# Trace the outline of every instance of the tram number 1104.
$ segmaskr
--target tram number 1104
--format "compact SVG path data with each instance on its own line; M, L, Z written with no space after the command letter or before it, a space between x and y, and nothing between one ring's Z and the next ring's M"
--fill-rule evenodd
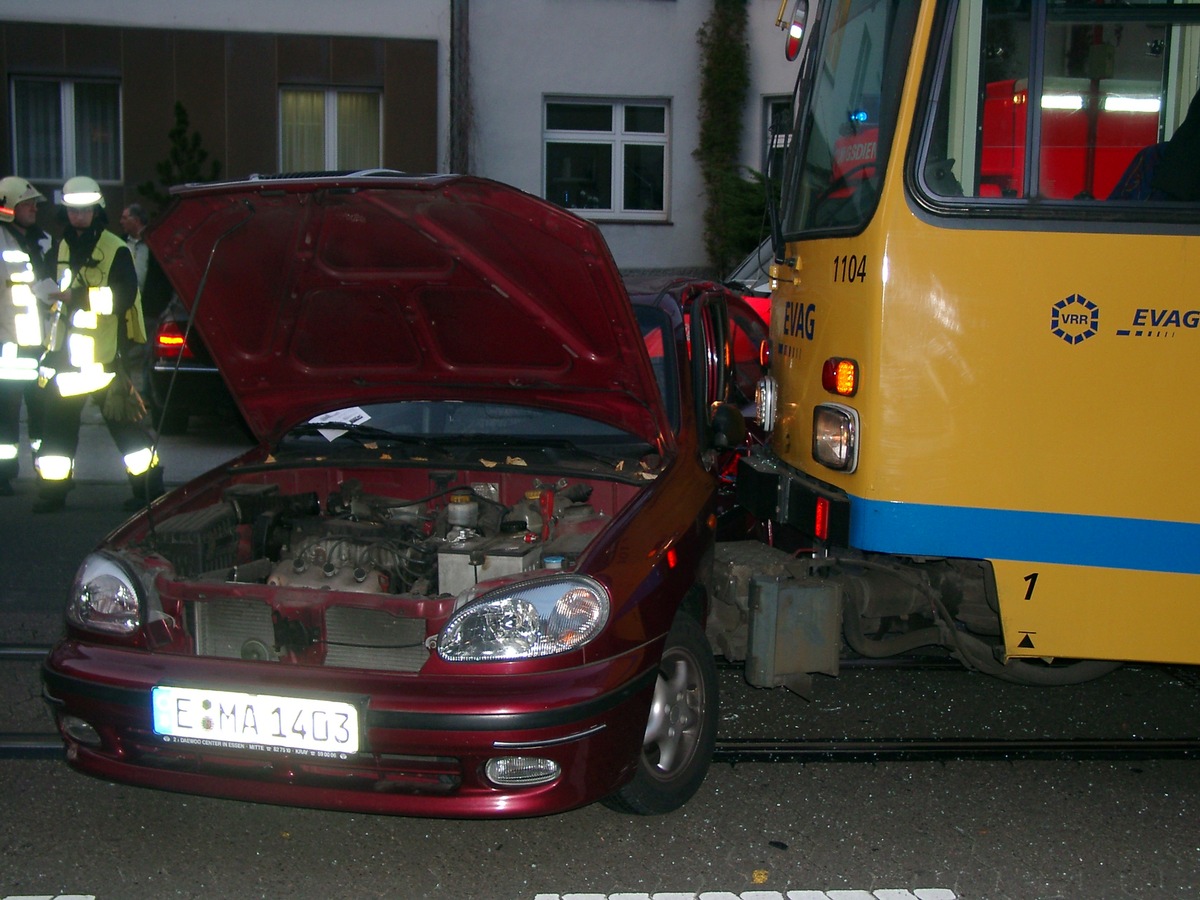
M860 256L856 254L836 256L833 261L833 282L864 282L867 278L867 254Z

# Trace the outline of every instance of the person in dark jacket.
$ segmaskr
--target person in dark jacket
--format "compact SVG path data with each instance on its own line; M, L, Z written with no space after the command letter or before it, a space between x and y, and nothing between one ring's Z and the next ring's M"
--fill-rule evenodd
M1161 157L1151 178L1152 186L1168 200L1200 202L1200 90L1191 101L1185 119L1163 147Z

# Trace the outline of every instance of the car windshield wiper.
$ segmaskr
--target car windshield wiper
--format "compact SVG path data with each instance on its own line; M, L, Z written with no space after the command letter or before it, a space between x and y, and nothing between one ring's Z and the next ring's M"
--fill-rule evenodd
M523 450L537 451L560 460L562 456L570 455L602 463L607 466L622 460L637 460L654 451L651 445L632 437L628 442L612 443L602 440L597 443L586 442L561 437L506 435L460 435L438 439L461 447L469 446L510 450Z
M390 441L404 441L407 436L397 434L388 430L365 424L328 422L324 423L307 422L296 426L289 430L284 438L320 436L332 442L343 437L349 437L359 443L366 443L377 440Z
M408 448L410 458L416 450L443 457L447 455L440 442L423 435L401 434L367 424L343 423L317 423L307 422L294 427L284 436L279 445L293 451L311 451L314 442L304 439L320 438L326 447L364 448L381 447L392 449L402 446Z

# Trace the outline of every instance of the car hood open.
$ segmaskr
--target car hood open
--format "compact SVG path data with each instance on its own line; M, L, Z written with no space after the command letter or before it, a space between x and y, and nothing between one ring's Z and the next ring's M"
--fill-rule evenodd
M256 436L271 442L296 423L338 407L405 399L465 399L532 404L588 416L633 433L663 450L671 435L650 364L626 291L602 236L595 225L545 201L496 182L465 176L358 175L268 179L177 188L171 205L148 233L148 243L189 310Z

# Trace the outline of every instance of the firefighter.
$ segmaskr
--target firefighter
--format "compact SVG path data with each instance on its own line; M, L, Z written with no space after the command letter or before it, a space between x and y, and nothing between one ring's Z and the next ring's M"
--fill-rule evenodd
M0 289L0 497L14 494L12 483L19 471L19 445L20 411L23 398L36 381L38 360L43 349L42 317L36 292L47 298L53 287L53 281L39 283L26 244L27 234L32 239L45 233L36 228L37 202L45 198L27 181L14 175L0 180L0 273L3 279ZM39 263L44 263L49 249L49 239L47 235L45 244L32 244ZM43 265L42 275L48 274Z
M61 194L66 223L58 254L59 287L39 376L44 396L44 438L35 458L39 495L34 512L50 512L62 509L72 484L82 411L89 398L100 404L107 428L122 455L134 496L124 506L131 510L148 503L163 492L163 476L152 439L140 415L112 411L129 409L129 400L138 398L128 378L121 372L123 351L133 342L146 342L133 260L123 240L106 230L105 201L96 181L86 176L75 176L65 183ZM112 404L110 388L122 395Z

